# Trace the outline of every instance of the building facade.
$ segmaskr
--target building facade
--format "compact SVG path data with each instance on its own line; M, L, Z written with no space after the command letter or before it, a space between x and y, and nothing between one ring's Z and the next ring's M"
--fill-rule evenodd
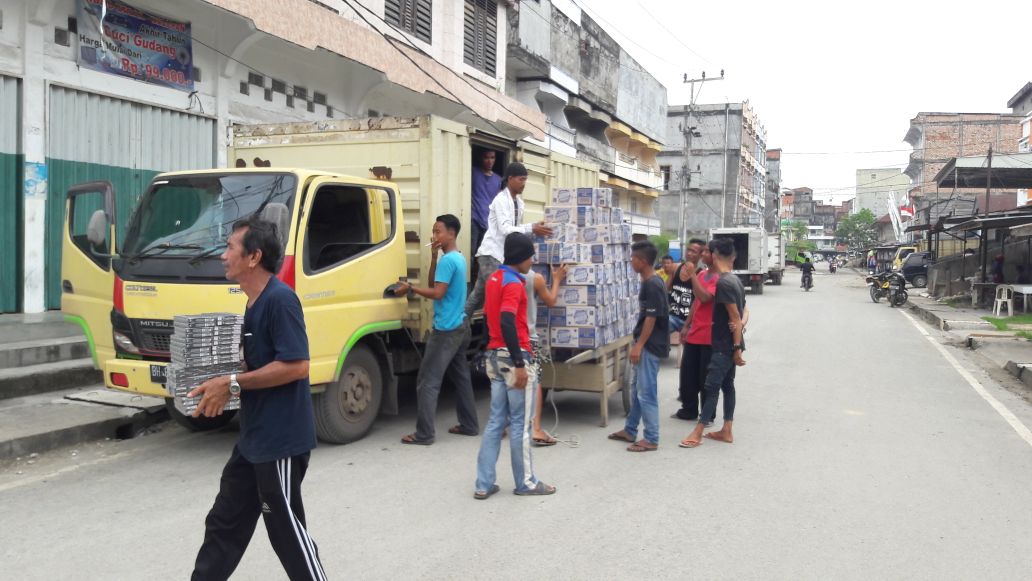
M666 144L659 156L661 166L668 169L670 185L661 200L660 219L664 231L677 232L681 218L681 208L683 199L685 231L690 234L702 234L715 227L764 224L767 201L767 168L766 131L750 104L746 102L696 105L693 110L687 105L670 106L667 112Z
M666 88L631 57L610 35L572 0L511 3L509 14L506 91L524 104L540 111L546 118L546 135L541 139L531 141L556 152L600 165L604 184L614 189L615 203L624 210L635 234L641 237L661 233L655 205L664 181L657 159L665 137Z
M864 209L870 210L876 219L889 213L890 199L894 199L898 205L907 197L911 184L911 178L897 168L866 168L856 170L855 190L856 194L852 207L854 213Z
M766 164L767 168L764 221L765 231L774 232L778 230L782 212L781 207L781 149L771 149L766 151Z
M813 189L806 187L802 187L792 189L792 219L803 222L809 225L813 225L814 209Z

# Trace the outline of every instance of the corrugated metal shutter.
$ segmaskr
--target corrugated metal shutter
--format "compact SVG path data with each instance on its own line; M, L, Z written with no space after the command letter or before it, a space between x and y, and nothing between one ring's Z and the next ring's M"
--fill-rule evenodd
M21 176L22 160L19 149L20 81L12 77L0 76L0 312L14 312L19 310L21 281L21 231L22 211Z
M432 40L432 0L385 0L385 20L390 24L414 35L419 39L429 44Z
M464 62L469 65L490 75L495 75L496 65L497 23L497 14L498 10L496 0L466 0L464 14Z
M120 246L131 209L155 174L165 171L212 168L215 164L215 120L204 117L52 85L50 92L48 150L47 252L46 271L48 308L58 308L60 303L60 269L61 231L64 219L64 193L74 184L96 180L111 180L117 193L116 220Z

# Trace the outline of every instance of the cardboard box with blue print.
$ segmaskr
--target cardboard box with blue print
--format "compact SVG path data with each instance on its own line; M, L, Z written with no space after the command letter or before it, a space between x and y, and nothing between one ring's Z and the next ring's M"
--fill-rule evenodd
M547 223L563 223L574 224L580 227L595 226L595 208L590 207L578 206L565 207L559 206L546 206L543 220Z
M583 327L588 326L592 327L608 323L608 315L606 307L574 306L556 307L547 308L547 324L552 327ZM538 320L542 319L539 314ZM539 311L543 308L539 306Z
M565 285L599 285L607 283L606 274L606 265L590 264L574 264L569 265L566 278L564 282Z
M556 303L557 306L594 306L598 304L599 297L598 292L599 286L589 285L582 286L570 286L560 287Z
M600 330L595 327L552 327L550 335L550 343L553 348L593 349L599 347L602 343L602 338Z

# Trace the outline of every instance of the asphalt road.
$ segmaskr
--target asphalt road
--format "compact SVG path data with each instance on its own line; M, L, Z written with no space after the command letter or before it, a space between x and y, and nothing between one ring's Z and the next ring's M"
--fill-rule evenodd
M676 368L665 364L660 378L662 433L659 452L633 455L604 437L623 419L618 395L611 399L616 418L607 430L597 426L598 402L586 393L558 393L559 436L578 436L582 444L534 450L538 475L559 488L557 496L538 498L513 497L506 448L498 469L503 492L482 503L471 498L479 439L439 433L455 420L450 396L442 401L437 445L429 447L402 446L397 440L414 426L414 402L410 396L401 417L379 419L371 435L354 445L316 449L304 487L311 534L318 543L327 574L336 579L972 579L1028 579L1032 574L1032 445L1018 431L1032 424L1030 405L979 370L960 349L946 348L988 398L979 393L900 310L870 303L861 278L847 270L831 276L820 270L813 292L799 290L795 271L782 287L768 287L762 296L749 296L748 365L739 372L735 444L709 442L691 451L676 446L691 425L668 417L676 406ZM129 441L99 443L0 468L0 561L5 579L182 579L188 576L203 533L203 522L237 433L193 434L167 424L162 431ZM235 579L279 579L284 577L260 524ZM487 392L477 392L482 418L486 417Z

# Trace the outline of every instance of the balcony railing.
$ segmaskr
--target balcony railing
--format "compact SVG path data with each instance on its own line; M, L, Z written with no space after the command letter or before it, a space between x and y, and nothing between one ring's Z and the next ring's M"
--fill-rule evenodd
M621 152L616 152L615 159L615 173L618 177L629 180L647 187L658 189L662 188L664 182L662 172L638 159Z

